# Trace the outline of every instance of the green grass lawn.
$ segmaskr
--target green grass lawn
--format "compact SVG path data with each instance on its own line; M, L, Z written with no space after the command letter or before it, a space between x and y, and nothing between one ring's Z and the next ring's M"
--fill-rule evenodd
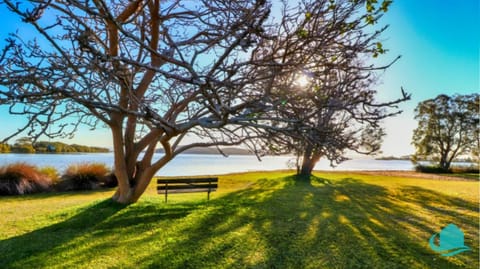
M453 173L449 174L440 174L438 175L450 176L457 177L465 179L476 180L480 180L479 174L477 173Z
M207 203L205 193L169 195L169 202L165 204L161 195L157 195L153 183L139 203L128 206L115 205L108 200L113 191L58 194L48 194L0 198L0 268L310 268L479 268L479 181L448 181L367 175L352 173L317 173L310 183L294 181L291 172L286 171L224 175L219 177L219 189ZM449 223L454 223L465 232L465 244L473 249L451 257L442 257L428 247L428 239Z

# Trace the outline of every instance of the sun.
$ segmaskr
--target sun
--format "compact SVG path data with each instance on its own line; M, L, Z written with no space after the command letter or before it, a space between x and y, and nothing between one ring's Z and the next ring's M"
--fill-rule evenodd
M308 77L306 75L302 74L298 76L295 80L295 85L299 87L305 87L309 85L310 81Z

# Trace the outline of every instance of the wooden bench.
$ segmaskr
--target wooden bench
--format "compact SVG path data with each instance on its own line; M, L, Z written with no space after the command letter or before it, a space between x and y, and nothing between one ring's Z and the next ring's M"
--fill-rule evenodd
M179 178L177 179L157 179L157 194L165 194L165 202L167 202L167 198L169 193L179 193L202 192L208 192L208 201L210 197L210 192L215 191L218 187L218 178Z

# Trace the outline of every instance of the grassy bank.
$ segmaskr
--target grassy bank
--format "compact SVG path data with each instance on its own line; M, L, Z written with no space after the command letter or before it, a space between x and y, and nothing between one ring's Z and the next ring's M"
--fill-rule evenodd
M0 268L241 268L478 268L479 221L479 181L450 181L353 173L317 173L311 183L294 181L290 172L270 172L225 175L219 177L219 190L208 203L204 193L169 196L169 203L165 204L152 185L140 202L126 207L113 204L107 199L112 195L112 191L36 195L0 198ZM474 250L452 257L442 257L429 249L428 238L450 222L457 225L465 232L465 243Z

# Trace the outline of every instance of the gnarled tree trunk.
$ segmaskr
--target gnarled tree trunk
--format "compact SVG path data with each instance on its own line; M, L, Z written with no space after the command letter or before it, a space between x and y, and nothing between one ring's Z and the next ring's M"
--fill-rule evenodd
M300 178L309 178L312 174L313 169L320 158L321 157L319 153L314 150L314 147L310 145L306 147L302 160L302 164L301 167L297 173Z

